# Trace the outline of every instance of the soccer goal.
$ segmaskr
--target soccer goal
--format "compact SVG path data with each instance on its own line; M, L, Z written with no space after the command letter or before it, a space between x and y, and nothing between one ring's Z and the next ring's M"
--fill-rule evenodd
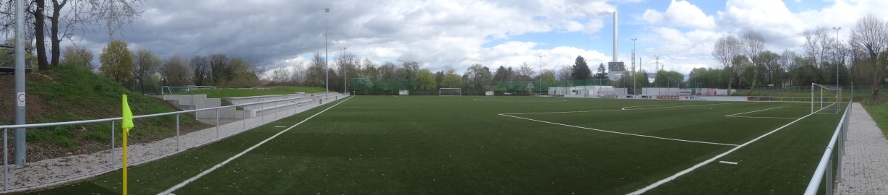
M811 98L811 113L815 112L829 114L836 114L840 113L841 108L842 96L841 87L833 86L823 85L812 83Z
M439 96L461 96L461 88L439 88Z

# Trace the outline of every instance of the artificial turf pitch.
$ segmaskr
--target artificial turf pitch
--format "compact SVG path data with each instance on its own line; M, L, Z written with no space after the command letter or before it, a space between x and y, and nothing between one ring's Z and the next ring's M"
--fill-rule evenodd
M177 194L550 194L626 194L645 187L772 131L810 113L810 103L773 103L588 99L525 97L435 96L355 96L295 127L240 157L173 192ZM803 192L841 115L833 114L814 114L647 192L653 194L799 194ZM335 104L328 104L211 144L129 169L129 194L156 194L184 181L285 129L276 126L291 126ZM120 193L121 173L117 171L86 181L34 193L45 194L68 193ZM726 164L718 161L737 162Z

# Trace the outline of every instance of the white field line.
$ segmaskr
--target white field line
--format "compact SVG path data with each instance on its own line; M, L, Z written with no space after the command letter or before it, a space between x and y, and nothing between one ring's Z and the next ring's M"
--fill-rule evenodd
M744 118L766 119L794 119L796 118L792 118L774 117L761 117L743 116L739 116L737 115L741 115L753 113L757 112L770 110L775 109L783 108L782 106L780 107L774 107L765 109L757 110L746 112L730 114L731 115L725 115L725 117Z
M674 106L654 107L634 106L624 107L620 109L622 110L633 110L652 109L657 109L676 108L684 107L703 106L707 106L720 105L731 104L729 103L721 103L717 104L713 104L697 105L696 104L692 105L686 105Z
M654 136L637 134L612 131L599 129L565 124L552 122L534 119L522 117L515 116L506 114L497 114L501 116L509 117L526 120L543 123L562 126L582 129L616 134L623 135L635 136L640 137L657 139L683 142L694 143L709 144L714 145L737 146L736 144L732 144L711 142L690 140L679 139L673 138L669 138Z
M248 152L258 147L282 134L316 116L323 113L328 110L350 99L355 96L350 96L350 97L333 105L297 123L266 139L247 149L212 167L204 171L199 174L184 181L158 194L170 194L174 191L185 186L186 185L215 170L238 158Z
M759 140L760 139L772 134L799 121L812 115L818 112L814 112L808 114L788 123L769 132L753 139L742 144L732 149L711 158L673 175L658 181L650 185L629 194L635 195L644 193L659 186L675 179L681 176L697 169L701 167L727 155L735 151Z
M521 101L503 100L489 100L477 99L473 99L473 101L482 101L499 102L567 102L567 100L529 100Z

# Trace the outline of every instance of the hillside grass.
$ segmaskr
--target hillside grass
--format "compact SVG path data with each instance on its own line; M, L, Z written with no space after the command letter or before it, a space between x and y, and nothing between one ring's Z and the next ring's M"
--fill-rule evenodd
M166 102L159 99L131 92L118 83L106 78L97 75L87 69L71 66L60 66L48 71L42 71L28 75L26 83L28 96L27 105L27 123L47 123L120 117L122 113L121 108L121 94L127 94L129 105L134 115L141 115L177 111L175 107ZM32 162L50 158L89 153L110 149L112 124L109 122L27 129L26 137L28 148L28 161ZM176 116L168 116L134 120L136 126L130 132L130 139L132 144L148 142L165 138L175 135ZM180 121L182 131L187 132L204 128L209 126L199 122L189 115L181 115ZM120 131L119 120L113 131ZM115 133L114 139L120 140L120 133Z
M863 102L862 104L865 109L875 121L887 139L888 139L888 103L886 103L888 98L884 96L878 100L872 100L872 98Z
M298 92L312 93L316 93L325 92L325 88L315 87L282 86L275 86L262 89L246 89L242 88L220 89L208 89L198 90L180 93L176 94L206 94L208 98L216 98L239 97L261 96L268 95L279 95L292 94Z

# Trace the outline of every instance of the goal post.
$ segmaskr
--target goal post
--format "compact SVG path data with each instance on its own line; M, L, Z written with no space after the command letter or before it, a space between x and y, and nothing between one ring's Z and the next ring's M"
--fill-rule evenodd
M461 88L439 88L439 96L461 96Z
M824 85L812 83L811 88L811 112L814 113L815 112L829 114L836 114L840 113L841 108L842 96L842 88L835 86Z

